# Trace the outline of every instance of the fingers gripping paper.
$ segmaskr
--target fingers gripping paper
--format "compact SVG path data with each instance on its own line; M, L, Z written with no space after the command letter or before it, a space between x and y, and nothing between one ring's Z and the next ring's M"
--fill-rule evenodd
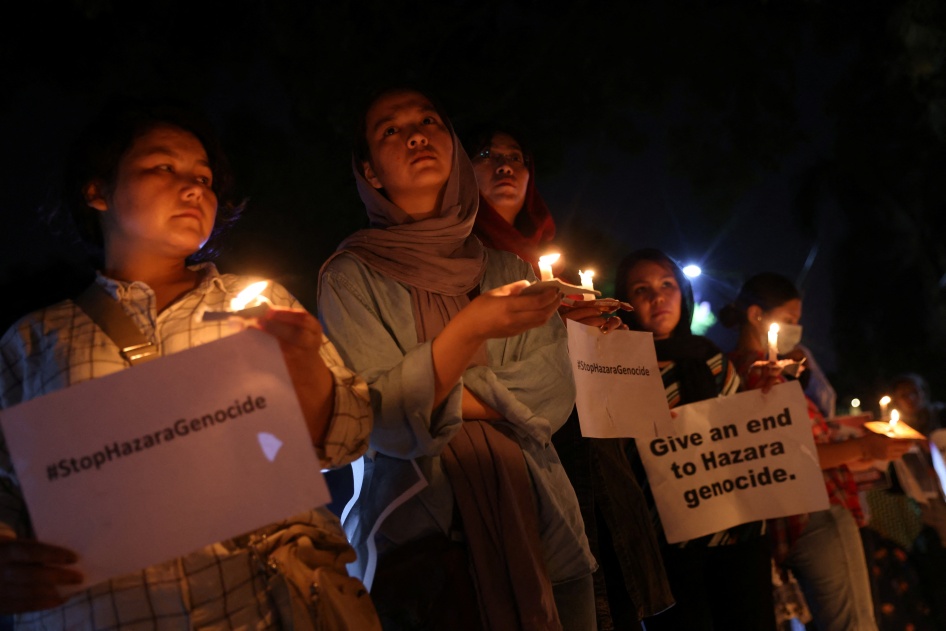
M577 388L576 402L583 437L596 438L652 438L672 431L670 415L651 333L617 330L604 334L595 327L569 321L568 326L569 351Z
M178 556L325 504L330 498L278 342L266 333L250 330L38 398L1 412L0 421L38 540L76 550L88 585Z
M805 400L798 381L774 386L767 394L757 390L700 402L675 408L674 432L654 439L637 441L637 447L646 470L668 542L674 543L721 531L742 523L827 509L829 504L813 438Z

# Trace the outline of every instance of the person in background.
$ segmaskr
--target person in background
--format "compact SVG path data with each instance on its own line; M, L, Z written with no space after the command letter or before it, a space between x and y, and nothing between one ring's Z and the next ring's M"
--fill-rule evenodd
M494 128L474 134L467 144L480 195L479 204L473 231L486 247L511 252L532 265L534 272L539 275L538 259L551 244L556 232L555 222L545 202L537 190L533 155L521 141L521 134Z
M904 373L895 377L890 383L891 401L889 408L899 410L901 420L919 432L928 435L936 430L946 428L946 406L942 402L933 400L928 382L925 378L916 373Z
M744 524L694 540L673 544L667 542L647 477L635 441L629 441L626 447L629 461L645 494L649 511L659 538L661 553L676 604L665 611L643 621L647 631L688 629L709 631L715 629L762 631L775 628L769 547L764 535L764 522L758 521ZM668 403L671 409L679 405L732 394L739 390L740 378L723 353L707 338L694 335L690 331L694 302L692 287L679 266L667 254L655 249L641 249L631 253L622 260L617 272L616 297L631 304L635 310L621 314L631 329L652 333ZM621 529L623 525L610 523L610 529Z
M100 269L91 289L114 301L163 357L217 339L238 330L220 322L202 322L198 316L204 309L222 309L254 279L220 273L207 259L213 254L212 241L243 209L230 200L227 163L206 120L187 109L151 103L119 101L102 111L77 142L66 169L59 212L71 220ZM56 588L81 583L74 552L36 540L5 442L0 439L0 611L15 614L15 629L112 629L175 628L181 629L320 628L331 621L321 616L332 599L312 589L318 569L329 570L356 595L364 587L346 575L345 564L355 558L335 516L321 508L235 539L216 543L190 554L96 585L63 599ZM366 451L371 418L366 384L345 367L314 316L308 314L284 288L275 283L265 294L274 307L257 325L278 339L313 442L324 468L346 464ZM117 346L71 298L21 318L0 340L0 407L5 408L131 367ZM368 630L381 627L369 598L357 595L343 619ZM298 471L299 476L318 475L316 471Z
M946 628L946 552L941 544L946 532L946 504L930 450L936 448L937 430L942 428L943 405L931 400L929 386L921 374L905 373L895 377L890 384L891 401L888 409L898 411L901 421L930 438L929 442L920 442L903 460L911 466L891 466L887 468L890 487L866 490L862 495L869 517L868 526L863 531L871 574L874 580L877 615L882 629L896 631L907 629L918 631Z
M574 406L575 389L562 321L554 315L563 297L556 288L525 292L535 275L530 265L508 252L488 249L472 234L479 198L474 169L443 111L422 91L406 87L386 89L372 98L357 122L352 172L372 226L347 238L321 269L318 310L326 330L344 358L368 381L376 417L362 482L343 524L360 556L354 573L365 578L386 629L595 629L591 575L596 565L588 547L575 494L550 439Z
M626 581L612 581L612 589L621 589L614 599L609 598L603 562L594 575L596 617L599 631L639 626L639 619L665 609L673 603L643 495L621 449L611 442L582 438L577 409L573 409L568 421L551 437L578 498L587 537L595 559L613 559L613 540L618 540L621 551L619 571L628 577ZM480 195L480 205L473 231L487 247L509 251L528 261L538 273L538 258L550 245L555 232L553 219L536 186L534 157L520 134L499 126L474 134L468 144ZM580 302L576 305L561 305L559 311L567 326L596 326L604 332L626 327L619 318Z
M801 585L819 631L873 631L877 629L865 556L858 528L865 523L850 467L869 467L876 460L893 460L901 457L911 446L910 441L894 440L875 433L842 442L833 442L831 431L818 407L807 396L808 412L831 506L828 510L769 521L776 562L792 571ZM719 318L722 325L740 330L737 346L729 355L748 388L769 387L773 383L788 380L775 363L761 365L757 363L766 360L767 333L772 322L789 327L798 326L802 315L802 296L791 281L778 274L762 273L752 277L744 283L736 299L721 310Z

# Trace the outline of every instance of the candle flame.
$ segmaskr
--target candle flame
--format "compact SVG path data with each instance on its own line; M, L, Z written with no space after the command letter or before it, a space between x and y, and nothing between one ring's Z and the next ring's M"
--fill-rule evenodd
M899 421L899 414L898 410L894 409L892 411L891 409L889 424L892 430L896 426Z
M260 281L250 285L240 292L235 298L231 300L230 307L232 311L238 311L246 308L249 303L258 297L268 284L268 281Z
M884 406L888 405L891 401L891 397L886 395L885 395L879 400L880 406Z
M582 287L591 289L593 286L593 278L595 274L593 270L587 270L585 271L579 270L578 275L579 273L580 280Z
M539 264L546 264L550 265L556 262L561 257L560 253L550 253L539 257Z
M769 332L770 334L774 333L776 334L779 332L780 328L778 324L776 323L772 323L769 328Z

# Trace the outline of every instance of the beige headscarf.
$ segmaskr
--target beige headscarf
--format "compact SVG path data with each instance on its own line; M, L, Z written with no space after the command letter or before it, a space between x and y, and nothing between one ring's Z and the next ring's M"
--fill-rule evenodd
M466 421L442 454L445 471L452 484L473 559L482 618L495 630L522 629L560 631L551 586L543 560L530 478L519 443L484 422ZM353 159L353 172L372 227L358 231L342 242L334 256L346 251L376 270L410 287L418 343L433 339L460 310L469 303L485 272L487 250L472 232L480 196L471 163L451 126L453 142L453 165L444 193L439 216L415 221L366 180L360 163ZM487 365L486 347L481 347L470 365Z

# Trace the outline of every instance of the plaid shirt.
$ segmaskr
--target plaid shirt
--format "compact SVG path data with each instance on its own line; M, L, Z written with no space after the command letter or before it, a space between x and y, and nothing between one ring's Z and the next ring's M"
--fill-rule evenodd
M843 466L822 470L828 496L831 503L846 507L853 515L861 527L867 524L861 506L854 478L847 466ZM808 513L788 517L769 520L769 531L773 539L776 559L781 560L785 558L789 549L807 524ZM754 389L760 386L762 375L760 371L751 369L754 362L766 360L764 352L744 352L734 351L728 355L742 377L745 389ZM820 410L814 402L805 396L815 444L829 443L836 439ZM780 381L787 381L787 377L781 376Z
M355 558L336 519L325 508L316 510L235 540L216 543L192 554L90 587L58 608L16 616L17 629L259 629L280 628L280 621L268 594L265 562L251 549L250 542L271 539L290 527L303 529L314 542L334 545L330 557L339 560L340 569ZM0 344L0 409L82 382L128 368L111 339L70 299L26 316L7 331ZM100 276L96 280L115 298L148 339L157 345L161 355L167 355L227 336L237 330L225 322L200 322L202 311L228 308L230 300L255 279L219 274L213 264L203 264L199 286L157 314L154 292L141 282L123 283ZM332 373L335 385L334 412L320 456L323 467L336 467L350 462L365 452L372 423L366 384L346 367L326 337L319 354ZM0 435L0 533L30 538L33 532L4 439ZM271 285L266 295L274 305L299 308L299 303L281 286Z

